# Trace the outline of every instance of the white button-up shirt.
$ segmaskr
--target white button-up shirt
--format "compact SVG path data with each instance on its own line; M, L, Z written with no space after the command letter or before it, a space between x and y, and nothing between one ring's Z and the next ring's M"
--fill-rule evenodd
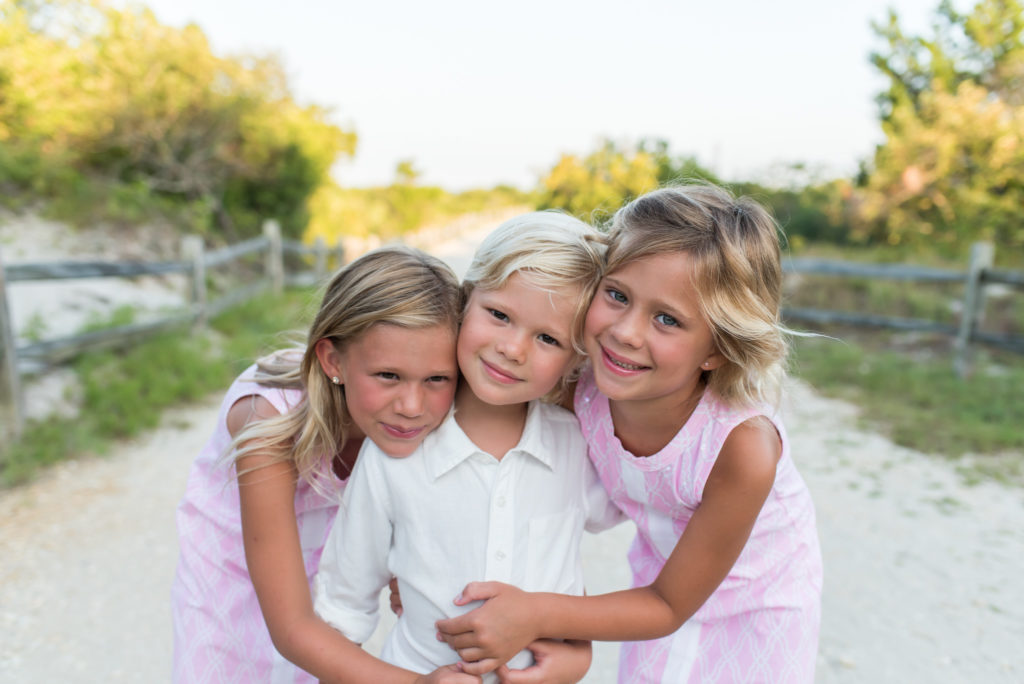
M519 444L499 460L479 449L456 423L453 413L407 458L389 458L368 439L364 442L322 557L315 583L315 610L323 619L359 644L370 638L378 619L379 593L393 575L398 578L403 610L381 653L384 660L423 674L460 659L455 651L435 638L435 621L467 612L480 603L458 608L452 601L469 581L502 581L526 590L581 594L584 588L579 546L583 530L601 531L625 519L620 511L611 503L591 464L575 416L561 407L535 401L531 403ZM532 661L525 651L508 663L512 667L527 667Z

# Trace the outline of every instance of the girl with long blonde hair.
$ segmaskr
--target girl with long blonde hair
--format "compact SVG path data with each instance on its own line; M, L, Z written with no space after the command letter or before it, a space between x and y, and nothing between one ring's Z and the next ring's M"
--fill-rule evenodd
M359 682L471 682L477 679L447 667L423 677L378 661L315 616L310 588L341 495L366 437L391 457L406 457L448 416L458 378L454 346L462 299L457 278L443 262L416 250L394 246L368 253L339 271L327 287L304 348L284 350L262 359L242 373L225 395L214 434L194 462L177 514L180 556L172 591L174 634L173 676L175 682L313 682L317 680Z

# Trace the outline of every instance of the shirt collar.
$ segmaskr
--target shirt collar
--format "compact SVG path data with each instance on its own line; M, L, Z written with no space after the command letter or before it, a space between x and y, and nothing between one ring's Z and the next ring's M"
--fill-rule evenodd
M455 411L453 407L441 425L424 440L422 455L428 459L427 468L432 478L436 479L475 454L484 452L471 441L455 420ZM541 406L539 401L531 401L528 406L528 411L522 435L517 445L511 449L504 458L508 458L514 452L519 452L532 457L549 468L553 468L551 460L553 449L543 427L543 415L546 409Z

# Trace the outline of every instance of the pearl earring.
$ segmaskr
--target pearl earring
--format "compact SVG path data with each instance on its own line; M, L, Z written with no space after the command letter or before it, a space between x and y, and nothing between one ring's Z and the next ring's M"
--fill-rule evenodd
M337 385L340 384L340 378L337 376L332 376L331 381L332 379L333 384Z

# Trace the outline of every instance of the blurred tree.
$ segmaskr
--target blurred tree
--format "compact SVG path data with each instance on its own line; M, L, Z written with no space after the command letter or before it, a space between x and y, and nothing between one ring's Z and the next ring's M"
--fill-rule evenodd
M889 87L878 98L885 142L877 148L872 164L866 168L854 197L854 236L861 240L935 247L948 252L962 251L972 240L991 239L1011 248L1024 247L1024 227L1019 216L1024 197L1024 7L1019 0L980 0L968 13L958 13L947 0L939 5L931 37L907 36L900 27L897 15L891 11L887 23L873 26L877 34L886 41L886 49L872 55L872 63L889 78Z
M402 185L414 185L422 174L420 170L416 168L413 159L400 160L396 165L395 174L395 183Z
M374 236L386 241L431 225L436 226L464 214L514 206L529 206L534 198L519 190L506 186L452 193L435 186L420 186L397 182L388 186L367 188L342 188L332 182L318 188L311 201L312 218L305 234L307 241L322 236L329 245L343 236L364 237Z
M540 181L539 196L539 208L555 208L565 210L586 220L599 221L610 215L628 200L664 184L697 177L714 180L713 175L700 167L692 157L673 157L669 152L667 142L660 140L644 140L633 146L622 147L610 140L604 140L593 152L582 158L573 154L564 154Z
M111 197L162 197L205 208L228 237L258 230L260 218L277 217L288 235L300 236L308 220L308 201L339 155L353 154L356 136L331 124L322 108L298 106L292 98L284 72L274 58L214 56L204 34L196 25L179 29L161 25L150 11L133 5L120 10L102 0L0 0L0 179L16 180L16 156L31 148L40 159L55 160L82 176L114 186ZM74 188L64 187L54 193L74 194Z
M69 138L89 128L89 121L77 115L76 109L85 99L79 88L84 67L77 55L61 38L55 26L49 31L41 30L40 4L21 0L0 0L0 187L8 195L18 188L28 188L38 192L46 191L54 176L75 176L67 164L75 156L69 146Z
M787 247L796 250L810 243L848 244L850 229L843 210L844 204L851 196L851 183L846 180L826 180L824 176L798 162L773 168L766 186L755 182L742 182L730 184L733 191L740 195L750 195L769 209L779 224Z
M722 182L714 173L699 164L696 157L687 155L673 155L670 151L668 142L662 139L643 139L638 143L637 150L651 155L654 159L657 169L657 180L659 185L698 180L703 180L718 184Z

